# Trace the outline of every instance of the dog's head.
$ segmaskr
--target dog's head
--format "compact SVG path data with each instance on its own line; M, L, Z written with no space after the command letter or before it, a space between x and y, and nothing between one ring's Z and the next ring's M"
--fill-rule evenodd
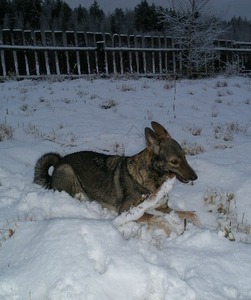
M170 178L175 176L180 182L186 183L190 181L194 181L198 178L195 172L188 163L186 159L184 150L181 147L178 142L171 138L171 137L167 131L163 126L158 123L153 121L151 124L153 129L147 128L145 129L145 133L147 145L147 149L151 152L152 156L152 167L158 172L162 175L165 174Z

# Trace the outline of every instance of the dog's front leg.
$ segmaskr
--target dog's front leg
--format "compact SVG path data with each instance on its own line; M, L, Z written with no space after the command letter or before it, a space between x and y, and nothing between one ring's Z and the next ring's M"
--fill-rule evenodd
M198 217L195 212L191 211L182 211L174 210L169 207L167 203L155 209L158 211L166 214L170 214L173 210L174 211L182 221L183 219L186 224L187 220L189 222L196 226L199 226L200 224L199 218Z
M191 223L196 226L200 226L200 221L198 217L195 212L191 211L175 211L175 212L179 217L181 219L185 221L185 222L187 221Z
M153 209L148 209L146 213L140 218L136 221L142 224L146 224L150 227L156 227L163 230L169 237L171 233L173 233L172 232L177 234L180 235L185 231L185 221L181 220L174 210L169 210L169 212L168 213Z
M114 221L114 222L116 226L120 226L127 223L131 221L136 221L142 217L147 211L149 209L153 209L163 204L162 199L165 199L166 196L170 190L171 190L174 183L174 179L170 179L163 183L163 185L154 193L147 197L143 195L138 198L127 201L123 206L122 212ZM127 208L128 204L128 203L132 206ZM123 211L126 207L127 211Z
M138 223L143 224L147 224L148 227L156 227L163 230L167 236L170 236L171 232L172 234L173 228L160 216L156 216L148 213L144 213L144 215L137 220L135 221Z

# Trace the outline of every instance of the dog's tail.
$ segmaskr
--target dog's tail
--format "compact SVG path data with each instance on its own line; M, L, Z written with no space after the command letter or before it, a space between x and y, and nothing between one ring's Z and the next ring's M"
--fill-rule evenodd
M34 178L33 182L42 186L45 188L50 189L51 187L51 180L52 176L49 173L50 166L51 167L55 167L56 165L62 158L59 154L55 153L48 153L44 155L39 159L38 160L35 166Z

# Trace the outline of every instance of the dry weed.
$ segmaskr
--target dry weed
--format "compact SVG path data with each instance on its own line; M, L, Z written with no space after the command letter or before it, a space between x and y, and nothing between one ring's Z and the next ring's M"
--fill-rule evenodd
M0 142L5 140L8 139L12 139L14 130L12 127L6 124L2 123L0 123Z

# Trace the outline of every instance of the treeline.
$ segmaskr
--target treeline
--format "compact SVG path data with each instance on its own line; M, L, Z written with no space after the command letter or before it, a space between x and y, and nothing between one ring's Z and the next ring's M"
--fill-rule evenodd
M140 33L163 33L168 25L164 23L160 22L160 12L173 14L176 12L153 4L149 4L146 0L142 0L133 10L126 10L115 8L112 13L106 14L100 7L98 1L94 0L92 5L87 8L80 5L76 8L71 8L67 3L62 0L0 0L0 30L5 28L12 29L16 28L21 29L44 30L71 30L94 31L131 34ZM251 22L245 19L240 18L234 18L228 22L223 22L223 25L227 30L222 38L244 41L251 41Z

